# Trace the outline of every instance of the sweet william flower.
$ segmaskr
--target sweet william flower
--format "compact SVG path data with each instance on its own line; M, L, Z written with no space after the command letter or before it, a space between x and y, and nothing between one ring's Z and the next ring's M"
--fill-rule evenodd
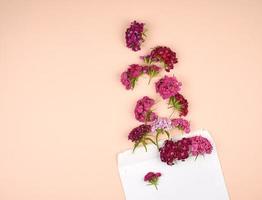
M146 148L147 142L147 141L152 142L154 145L155 143L148 135L148 134L151 130L151 126L149 125L143 124L139 126L132 129L128 136L128 139L135 143L133 150L134 152L136 148L137 148L139 144L142 144L144 147L147 152L147 146Z
M155 62L159 62L164 64L164 68L167 72L171 72L169 71L174 68L174 63L175 65L178 61L176 55L177 54L168 47L162 46L158 46L154 48L149 55L142 57L143 58L145 62L150 64Z
M171 106L168 108L173 108L175 112L176 109L179 113L180 118L182 116L186 116L188 113L188 102L184 97L184 96L179 93L177 93L177 94L169 98L169 102L167 103Z
M133 64L129 66L128 69L121 74L121 79L120 77L121 82L125 87L127 90L132 89L134 88L139 76L143 74L143 67L141 65L135 64Z
M155 85L156 91L156 92L160 94L163 99L167 99L171 97L176 95L180 90L182 85L176 78L177 77L164 76L164 77L157 81Z
M152 107L155 103L155 101L147 96L144 96L144 97L138 100L135 107L134 114L135 112L135 117L138 121L143 122L149 122L154 121L157 117L156 113L154 113L151 109Z
M174 118L176 119L172 119L172 126L175 128L179 128L177 129L182 130L186 133L189 133L190 131L190 125L189 121L186 120L182 118Z
M167 140L165 141L164 146L160 148L160 158L162 162L166 162L169 165L173 165L177 160L181 160L183 161L188 158L190 154L189 149L190 151L191 140L187 138L183 138L183 139L177 141Z
M127 28L125 35L126 42L126 46L134 51L137 51L141 49L141 45L144 41L145 31L144 27L144 23L140 23L136 21L133 21L130 26L131 27Z
M191 154L194 156L202 155L206 154L210 154L212 152L213 148L213 147L209 140L208 139L201 136L195 136L190 138L191 140Z
M162 174L159 172L153 173L155 172L148 172L144 177L144 181L147 182L151 183L148 185L154 185L156 189L158 189L157 187L159 178Z

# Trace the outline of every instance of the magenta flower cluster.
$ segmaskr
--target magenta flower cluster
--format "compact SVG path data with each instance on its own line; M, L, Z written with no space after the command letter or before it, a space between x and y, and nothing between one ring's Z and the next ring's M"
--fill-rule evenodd
M173 96L174 96L180 91L181 87L182 84L174 77L165 76L158 81L157 81L155 85L156 91L158 93L162 96L163 99L167 99Z
M139 76L143 74L143 67L139 65L135 64L133 64L128 67L127 71L124 71L121 75L121 81L123 85L124 85L127 90L132 89L135 87L136 81L137 81Z
M185 133L189 133L190 131L190 125L189 121L186 120L182 118L174 118L176 119L172 119L172 126L175 128L177 128L184 131Z
M144 41L144 40L143 36L145 35L144 24L145 23L140 23L136 21L133 21L130 26L126 31L125 36L126 42L126 46L134 51L137 51L141 49L141 45Z
M134 88L138 79L141 75L145 74L149 75L150 79L150 80L154 77L158 75L161 70L161 68L155 65L148 65L142 66L137 64L133 64L129 66L128 69L121 74L121 79L120 77L121 82L125 87L127 90L132 89Z
M148 172L144 177L144 181L147 182L151 183L148 185L154 185L157 190L158 188L157 189L158 181L159 177L161 177L161 173L159 172L154 173L156 172Z
M191 138L191 152L193 156L203 155L205 154L209 154L211 153L213 148L211 144L208 139L201 136L195 136Z
M155 101L147 96L144 96L144 97L138 100L135 107L134 114L135 112L135 117L138 121L143 122L150 122L154 121L157 117L156 113L154 113L151 109L152 107L155 103Z
M211 153L213 148L209 140L201 136L196 136L194 137L184 138L180 140L176 141L170 140L166 140L164 144L160 149L160 157L161 161L166 163L169 165L173 165L176 161L180 160L184 161L185 160L191 156L196 156L200 155L209 154Z

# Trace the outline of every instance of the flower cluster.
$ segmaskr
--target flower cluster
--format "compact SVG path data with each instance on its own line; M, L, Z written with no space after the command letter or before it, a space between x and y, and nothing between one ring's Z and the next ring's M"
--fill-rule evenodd
M165 162L169 165L173 165L175 161L180 160L184 161L185 159L189 157L189 150L191 143L190 139L186 138L182 138L184 139L176 141L169 140L165 141L165 142L164 146L160 148L160 157L161 161Z
M191 138L191 152L193 156L203 155L205 154L209 154L211 153L213 148L209 140L201 136L195 136Z
M143 67L141 65L133 64L131 65L130 65L128 69L121 74L121 81L123 85L124 85L127 90L132 89L134 88L139 76L143 74Z
M121 82L125 87L127 90L132 89L134 88L136 83L141 75L146 74L150 76L149 82L150 84L151 79L159 74L161 70L161 68L155 65L148 65L142 66L137 64L133 64L129 66L128 69L121 74L121 79L120 77Z
M146 63L148 63L159 62L164 64L164 67L167 72L171 72L169 71L174 68L174 63L175 65L178 61L177 60L176 53L171 50L170 48L163 46L158 46L153 49L149 55L142 57Z
M137 142L141 141L141 140L146 134L150 132L151 128L151 127L152 126L143 124L133 129L132 130L129 134L128 137L128 139L132 141L133 142Z
M158 180L161 175L161 173L159 172L153 173L155 172L148 172L144 177L144 181L147 182L151 183L148 185L154 185L157 190L158 188L157 189L158 181Z
M201 136L196 136L194 137L184 138L180 140L176 141L170 140L166 140L164 144L160 149L160 158L162 162L166 162L169 165L173 165L176 161L181 160L183 161L189 157L190 155L195 156L207 154L210 154L212 151L212 146L208 139L205 138Z
M188 113L188 102L184 97L184 96L179 93L177 93L177 94L169 98L169 102L168 103L171 107L169 108L173 108L173 109L178 111L179 113L180 118L182 116L186 116Z
M176 119L172 119L172 125L174 128L178 128L180 130L184 131L185 133L189 133L190 131L190 125L189 121L186 120L182 118L174 118Z
M140 45L144 42L144 38L143 37L145 36L144 23L140 23L135 21L133 21L130 26L131 27L127 28L125 35L126 42L126 46L134 51L137 51L141 49Z
M172 121L170 119L166 118L163 118L159 117L154 121L152 122L151 126L151 130L152 132L156 132L158 130L163 130L167 131L172 129Z
M167 99L174 96L180 91L181 87L182 84L174 77L165 76L158 81L157 81L155 85L156 91L158 93L162 96L163 99Z
M147 96L144 96L144 97L138 100L134 110L135 116L136 119L141 122L149 122L154 121L157 117L157 116L151 109L152 107L155 103L155 101Z

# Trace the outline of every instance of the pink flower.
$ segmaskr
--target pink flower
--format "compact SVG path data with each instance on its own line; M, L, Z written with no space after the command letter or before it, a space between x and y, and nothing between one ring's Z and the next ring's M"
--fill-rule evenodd
M133 21L128 29L127 29L125 34L126 44L127 47L132 49L133 51L137 51L141 49L141 45L144 41L143 35L144 36L145 36L144 31L144 23L139 23L135 21Z
M158 93L162 96L163 99L167 99L171 97L176 95L180 90L182 85L181 82L177 81L176 77L173 77L165 76L159 80L155 85L156 91Z
M171 129L172 129L172 123L170 119L166 118L164 118L158 117L156 120L155 119L151 125L151 130L152 132L156 132L158 130L163 130L167 131Z
M177 62L177 60L176 53L171 50L170 48L163 46L158 46L153 49L149 55L142 57L146 63L159 62L163 63L164 65L165 70L168 72L172 69L174 68L174 64L178 63Z
M128 69L121 74L121 82L125 87L127 90L132 89L134 88L139 76L143 74L143 67L139 65L135 64L131 64L133 65L130 65Z
M154 185L157 190L158 180L161 175L161 173L159 172L156 173L152 172L148 172L144 177L144 181L147 182L151 183L150 184L150 185Z
M144 96L144 97L138 100L134 111L135 115L135 117L138 121L143 122L149 122L154 121L157 117L156 113L152 112L151 109L155 102L155 101L147 96Z
M206 154L210 154L211 153L213 148L209 140L201 136L195 136L190 138L191 142L191 153L194 157L195 156Z
M190 125L189 121L186 120L182 118L175 118L177 119L172 119L172 126L175 128L177 128L184 131L185 133L189 133L190 131Z

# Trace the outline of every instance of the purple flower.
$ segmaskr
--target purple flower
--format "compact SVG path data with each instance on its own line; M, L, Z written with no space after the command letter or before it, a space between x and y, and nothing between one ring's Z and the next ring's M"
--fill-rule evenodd
M151 127L151 132L156 132L158 130L163 130L167 131L171 129L172 129L172 123L170 119L166 118L159 118L161 117L158 118L154 121L152 122Z
M144 32L144 23L139 23L135 21L133 21L128 29L127 29L125 34L126 44L127 47L132 49L133 51L137 51L141 49L141 45L144 41L144 40L143 36L145 35Z
M177 128L184 131L185 133L189 133L190 131L190 125L189 121L186 120L182 118L175 118L177 119L173 119L172 122L172 126L175 128Z
M138 100L134 110L135 116L136 119L141 122L150 122L156 119L157 117L157 115L153 112L151 110L152 106L154 105L155 101L147 96L144 96L144 97Z
M195 156L206 154L210 154L211 153L213 148L209 140L201 136L195 136L190 138L191 142L191 153L194 157Z
M174 77L165 76L159 80L155 85L156 91L158 93L162 96L163 99L167 99L171 97L176 95L180 90L180 88L182 84Z

